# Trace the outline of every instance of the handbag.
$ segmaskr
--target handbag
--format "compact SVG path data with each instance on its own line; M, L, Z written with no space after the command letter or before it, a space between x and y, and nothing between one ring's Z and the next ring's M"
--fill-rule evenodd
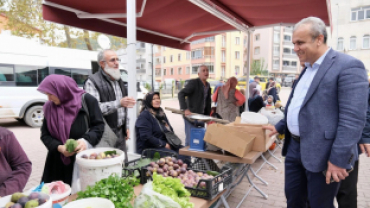
M176 149L179 149L181 147L181 143L182 143L178 136L173 132L172 131L166 132L165 133L162 127L162 126L157 118L156 119L154 115L153 116L154 118L157 122L163 134L164 132L165 136L165 137L167 141L170 145Z
M103 116L104 126L104 131L102 137L100 141L95 147L115 147L116 143L118 139L117 136L109 126ZM86 113L84 119L85 117L85 121L86 125L88 128L86 132L86 134L89 130L90 125L89 124L90 119L89 113L86 102L84 97L86 93L82 95L82 107L84 108Z

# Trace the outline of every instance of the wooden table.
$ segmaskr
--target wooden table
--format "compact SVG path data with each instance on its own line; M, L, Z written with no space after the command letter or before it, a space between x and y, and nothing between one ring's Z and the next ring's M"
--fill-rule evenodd
M190 202L194 203L194 208L208 208L213 204L224 194L226 190L225 190L221 192L212 200L210 201L200 198L196 197L190 197ZM134 188L134 192L137 197L140 193L143 187L143 185L139 185L135 187ZM72 194L74 195L69 196L68 200L69 202L74 200L77 198L77 194ZM133 205L134 202L132 200L131 204Z

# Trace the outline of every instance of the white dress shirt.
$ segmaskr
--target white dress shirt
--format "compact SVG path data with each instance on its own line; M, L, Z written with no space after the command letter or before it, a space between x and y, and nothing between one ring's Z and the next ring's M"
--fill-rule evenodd
M295 88L294 93L289 106L288 109L287 118L287 122L288 128L291 134L298 136L300 136L299 125L299 113L304 100L312 82L312 81L316 74L326 55L330 49L330 47L311 67L311 64L307 62L305 64L306 68L307 67L305 72L297 84Z

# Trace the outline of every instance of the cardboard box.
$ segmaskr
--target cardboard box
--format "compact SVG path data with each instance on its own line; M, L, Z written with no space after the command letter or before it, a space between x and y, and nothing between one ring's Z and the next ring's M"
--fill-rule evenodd
M272 138L268 136L271 132L272 131L262 129L262 126L267 126L265 125L241 124L241 118L237 117L234 123L229 124L230 126L239 127L238 131L243 132L244 132L245 135L249 135L255 137L254 144L252 148L253 152L254 151L266 152L272 143L270 141Z
M239 127L225 125L217 124L212 124L207 127L206 133L204 139L207 142L218 147L235 155L239 157L245 157L252 149L254 142L255 136L250 135L246 135L243 131L238 131Z

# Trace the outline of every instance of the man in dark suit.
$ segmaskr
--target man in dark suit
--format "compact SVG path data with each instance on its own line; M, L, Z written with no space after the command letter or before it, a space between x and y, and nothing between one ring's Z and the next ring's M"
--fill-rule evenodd
M185 146L188 146L190 143L190 128L195 125L186 118L186 117L194 113L206 115L210 115L211 109L211 90L210 85L207 81L209 74L209 70L207 66L201 65L198 69L198 78L190 80L186 86L178 93L178 97L180 105L180 110L184 111L185 117L184 117L186 138L185 142Z
M366 71L362 62L348 55L334 51L326 45L327 35L325 24L321 19L314 17L308 17L296 24L293 31L293 39L294 49L301 62L305 62L305 68L302 72L290 95L285 112L285 118L273 127L263 127L272 131L272 135L278 132L285 133L285 142L282 153L285 158L285 191L288 208L306 207L307 200L312 208L334 208L333 202L338 190L341 181L348 176L347 170L351 170L358 156L357 147L365 122L367 106L368 88Z

